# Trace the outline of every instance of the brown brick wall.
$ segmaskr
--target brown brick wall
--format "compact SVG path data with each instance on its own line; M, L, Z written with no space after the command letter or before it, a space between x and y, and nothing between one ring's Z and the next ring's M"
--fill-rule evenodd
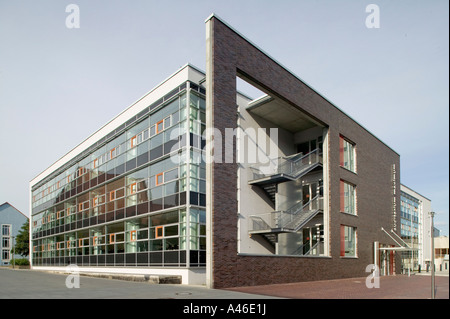
M392 192L391 165L395 163L397 171L397 228L400 220L400 184L399 180L400 162L399 155L384 144L341 111L231 29L219 19L214 16L207 21L210 36L207 42L211 54L206 58L210 63L207 68L207 95L207 125L221 130L224 137L225 128L235 128L237 123L236 92L236 74L245 77L271 95L275 95L290 103L329 127L329 163L330 185L328 185L330 199L329 216L330 257L242 256L237 253L237 164L213 163L210 168L211 180L211 193L207 201L207 213L211 214L212 258L212 280L214 288L264 284L367 276L365 269L368 264L373 263L373 241L379 241L386 244L393 244L392 240L381 231L381 227L392 229ZM339 182L341 178L357 185L357 217L340 213ZM339 133L356 143L357 149L357 174L347 171L339 166ZM357 246L358 258L340 258L340 224L357 227ZM397 273L400 268L400 259L396 257Z

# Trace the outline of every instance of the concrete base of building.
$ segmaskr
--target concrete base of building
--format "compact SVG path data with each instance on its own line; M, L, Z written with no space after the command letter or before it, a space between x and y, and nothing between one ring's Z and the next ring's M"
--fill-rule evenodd
M121 269L117 268L105 268L79 267L75 268L71 265L66 267L32 267L33 270L67 274L76 272L82 276L88 276L101 278L146 282L154 284L173 284L196 285L205 285L206 281L206 272L204 268L197 269L161 268L140 268L136 269L126 268Z

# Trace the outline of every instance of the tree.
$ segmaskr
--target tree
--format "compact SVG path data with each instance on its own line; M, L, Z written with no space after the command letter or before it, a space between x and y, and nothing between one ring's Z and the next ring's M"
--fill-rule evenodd
M12 250L11 253L19 254L24 257L28 256L29 254L29 220L27 220L27 222L23 224L21 228L16 237L16 239L14 247L14 253Z

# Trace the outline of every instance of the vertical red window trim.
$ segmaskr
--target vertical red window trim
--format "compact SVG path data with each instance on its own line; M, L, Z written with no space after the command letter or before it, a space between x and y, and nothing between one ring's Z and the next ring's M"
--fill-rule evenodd
M162 120L156 123L156 134L157 134L164 130L164 120ZM162 124L161 126L161 130L159 127L160 124Z
M163 173L160 173L156 175L156 186L163 184L164 180L163 182ZM161 178L160 182L159 183L159 178Z
M339 138L339 146L340 162L340 166L344 166L344 139L341 135Z
M345 182L341 180L340 181L340 211L343 212L345 211Z
M137 182L130 184L129 189L129 194L131 195L136 193L137 191Z
M162 238L163 236L163 226L157 226L155 229L155 238Z
M340 256L345 256L345 227L344 225L340 225Z
M136 230L132 230L130 233L130 241L136 241L137 236L136 235L137 231Z
M131 147L132 149L135 145L136 147L137 139L137 135L135 135L135 136L131 138Z

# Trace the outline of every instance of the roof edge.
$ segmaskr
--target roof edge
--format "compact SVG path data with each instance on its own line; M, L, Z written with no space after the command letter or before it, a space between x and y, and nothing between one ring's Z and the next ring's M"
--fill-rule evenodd
M269 58L309 88L332 106L334 107L343 114L353 121L363 129L400 157L400 154L374 134L353 118L350 116L340 108L338 107L317 90L310 85L289 69L265 51L260 48L260 47L243 35L215 13L211 13L204 22L206 23L214 18L215 18L225 25L234 32Z

